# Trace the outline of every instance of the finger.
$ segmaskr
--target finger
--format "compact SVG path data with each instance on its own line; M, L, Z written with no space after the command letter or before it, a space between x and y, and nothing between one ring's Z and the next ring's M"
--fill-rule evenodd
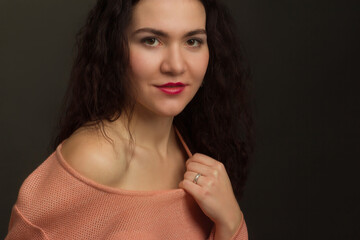
M201 175L207 176L213 172L213 168L212 170L210 167L197 162L190 162L187 166L187 171L191 171L193 172L203 174Z
M203 190L202 187L198 185L187 179L184 179L184 180L180 182L179 187L183 188L183 189L191 195L196 201L200 200L201 197L199 197L203 194Z
M186 161L186 165L191 162L197 162L210 167L214 167L218 165L220 162L206 155L200 153L196 153Z
M199 178L198 176L197 183L194 182L194 180L197 174L198 174L197 172L187 171L186 173L185 171L184 177L184 181L185 179L190 181L197 185L202 186L206 179L204 178L206 177L201 174Z
M193 172L200 173L205 176L210 177L212 177L216 179L221 175L221 173L223 170L220 164L214 167L210 167L197 162L189 162L189 164L187 166L187 171L191 171Z

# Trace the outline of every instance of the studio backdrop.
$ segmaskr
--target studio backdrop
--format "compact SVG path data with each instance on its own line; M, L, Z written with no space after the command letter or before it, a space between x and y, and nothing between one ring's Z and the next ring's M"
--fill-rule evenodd
M255 121L256 145L254 157L244 196L239 204L246 218L250 240L360 239L360 200L359 187L360 135L359 66L360 24L359 1L339 1L281 0L277 1L257 0L224 1L236 21L239 39L246 52L253 76L252 89ZM61 104L69 78L74 55L75 35L84 23L88 11L95 4L94 0L61 1L41 0L30 1L20 0L0 0L0 150L0 183L1 189L0 238L6 235L11 209L16 200L21 183L53 151L50 147Z

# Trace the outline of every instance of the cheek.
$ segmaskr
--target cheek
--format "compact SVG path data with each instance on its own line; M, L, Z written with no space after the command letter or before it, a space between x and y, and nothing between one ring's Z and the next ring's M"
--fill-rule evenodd
M201 82L203 79L207 69L209 60L209 53L207 52L205 53L200 55L194 56L191 58L191 62L190 67L191 65L193 75L196 79L196 80Z
M153 60L155 59L153 55L150 55L150 53L142 51L138 49L135 49L130 51L130 66L133 79L139 80L144 79L148 79L154 72L156 68L156 62Z

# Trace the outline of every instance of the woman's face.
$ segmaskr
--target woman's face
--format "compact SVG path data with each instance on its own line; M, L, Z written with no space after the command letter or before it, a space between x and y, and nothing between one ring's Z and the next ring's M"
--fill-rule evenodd
M137 106L144 110L148 110L160 116L174 116L180 113L191 100L199 89L205 74L208 65L209 57L209 53L205 29L206 19L205 9L200 1L196 0L142 0L134 7L133 16L128 32L130 55L130 77L134 84L137 91ZM177 87L161 86L169 83L178 83Z

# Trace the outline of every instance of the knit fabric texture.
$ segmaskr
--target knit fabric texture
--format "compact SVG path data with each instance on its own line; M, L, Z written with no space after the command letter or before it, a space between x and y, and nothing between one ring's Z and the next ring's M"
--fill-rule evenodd
M21 186L16 203L13 207L6 240L39 239L69 240L74 239L94 240L107 239L149 239L154 240L164 239L195 240L214 239L215 227L213 223L202 211L190 194L181 188L166 190L139 191L114 188L99 184L81 175L66 162L61 154L61 143L56 150L34 171L30 174ZM244 217L232 240L248 240L248 235ZM176 131L189 156L192 156L189 150L178 131Z

